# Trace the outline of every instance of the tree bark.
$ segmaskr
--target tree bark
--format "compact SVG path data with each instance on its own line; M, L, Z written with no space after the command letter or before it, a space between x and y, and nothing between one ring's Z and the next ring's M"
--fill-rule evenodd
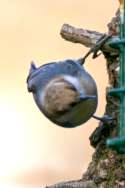
M99 125L90 137L90 141L91 145L96 149L93 155L92 160L87 170L83 175L81 179L79 180L64 182L54 185L47 187L48 188L125 188L125 155L116 153L117 152L107 148L106 144L106 140L117 135L117 131L119 124L118 120L119 112L119 100L115 98L108 95L108 90L111 88L115 88L119 86L119 55L118 51L111 48L107 42L101 49L106 59L107 69L109 80L109 84L110 86L106 88L106 99L107 103L105 109L105 114L110 116L115 119L105 124L100 121ZM98 32L81 29L77 29L67 24L64 24L61 30L61 36L65 39L71 42L76 42L88 47L92 48L95 44L103 34ZM108 25L108 33L114 34L110 40L114 40L114 39L118 38L119 34L120 16L119 9L115 16Z

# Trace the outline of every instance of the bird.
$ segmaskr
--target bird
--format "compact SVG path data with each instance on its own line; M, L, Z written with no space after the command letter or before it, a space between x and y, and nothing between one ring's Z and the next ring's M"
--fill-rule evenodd
M38 67L32 61L29 73L27 80L27 88L29 92L32 92L34 100L35 100L36 104L40 110L49 120L58 125L65 128L73 128L79 126L88 121L92 117L98 120L103 122L104 125L112 121L114 118L107 115L102 116L104 117L99 117L94 114L96 110L98 103L98 95L96 83L92 76L85 70L84 65L86 58L93 52L93 59L99 56L102 53L98 53L102 48L106 41L112 37L112 33L110 34L105 34L101 36L94 46L91 47L89 51L85 54L83 58L77 60L69 59L61 61L48 63Z
M69 59L61 61L55 62L45 64L39 67L37 67L32 61L27 81L27 87L29 92L32 92L36 104L40 110L49 120L58 125L62 127L68 128L72 128L81 125L86 122L92 117L96 110L98 102L98 98L96 82L92 77L85 69L82 65L83 63L82 59L74 60Z

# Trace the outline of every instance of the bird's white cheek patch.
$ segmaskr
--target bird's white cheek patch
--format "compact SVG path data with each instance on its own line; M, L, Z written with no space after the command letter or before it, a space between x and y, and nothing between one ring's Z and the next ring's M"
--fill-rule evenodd
M84 93L85 93L83 88L81 87L80 83L77 78L76 78L72 76L66 76L68 75L64 76L64 79L69 82L75 87L78 92L83 94Z

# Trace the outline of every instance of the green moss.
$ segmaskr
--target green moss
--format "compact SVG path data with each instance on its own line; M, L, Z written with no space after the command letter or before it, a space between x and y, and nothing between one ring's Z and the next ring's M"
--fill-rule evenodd
M115 177L113 173L114 173L114 169L116 169L116 166L115 166L111 168L110 167L108 171L107 182L107 188L113 188L115 183Z

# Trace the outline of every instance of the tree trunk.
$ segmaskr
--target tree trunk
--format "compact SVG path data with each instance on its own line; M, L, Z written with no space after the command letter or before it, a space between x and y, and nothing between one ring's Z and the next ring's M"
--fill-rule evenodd
M106 98L107 102L105 110L105 114L113 117L115 119L107 124L100 122L99 125L90 137L90 141L91 145L95 148L95 151L92 158L92 162L90 163L88 168L86 172L80 180L76 180L67 182L63 182L49 187L47 188L125 188L125 155L119 154L115 151L113 151L106 146L106 140L117 135L117 129L119 125L118 121L119 111L119 100L115 98L110 96L107 93ZM77 43L81 43L87 47L93 47L95 44L103 34L98 32L81 29L77 29L67 24L64 24L61 30L61 36L67 40ZM107 70L109 79L109 83L110 87L106 88L106 93L110 88L114 88L118 87L119 83L119 56L118 51L111 48L108 44L108 42L106 42L101 49L106 59L107 65ZM115 16L108 25L109 34L113 34L112 38L108 40L116 39L119 34L120 16L119 9Z

